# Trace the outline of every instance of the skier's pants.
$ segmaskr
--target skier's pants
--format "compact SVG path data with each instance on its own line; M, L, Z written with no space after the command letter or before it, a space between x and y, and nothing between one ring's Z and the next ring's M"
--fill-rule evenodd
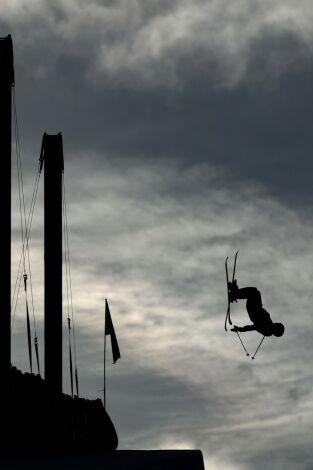
M260 291L257 288L253 287L245 287L247 288L242 288L235 291L236 300L237 299L247 299L246 306L247 311L249 314L254 312L261 308L262 308L262 300Z

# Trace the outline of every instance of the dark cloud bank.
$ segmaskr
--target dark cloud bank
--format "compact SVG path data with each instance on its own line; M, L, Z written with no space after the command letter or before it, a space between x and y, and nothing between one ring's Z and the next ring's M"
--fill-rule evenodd
M7 22L2 22L2 31L14 33L18 101L24 140L32 155L38 151L41 134L46 130L52 133L62 129L68 152L92 153L100 160L112 153L116 159L122 156L150 159L171 158L189 166L204 162L226 168L232 178L244 184L248 180L262 183L276 196L289 203L310 204L311 135L310 118L312 106L312 65L309 47L304 38L311 35L305 25L297 28L299 20L287 1L284 8L277 2L270 2L268 10L258 5L254 11L235 2L231 12L222 3L210 6L210 2L198 2L192 7L185 2L175 2L170 6L160 2L122 2L98 4L92 3L88 8L79 2L57 2L52 5L41 3L36 7L21 5L19 13L12 8L7 14ZM251 23L251 32L245 25Z

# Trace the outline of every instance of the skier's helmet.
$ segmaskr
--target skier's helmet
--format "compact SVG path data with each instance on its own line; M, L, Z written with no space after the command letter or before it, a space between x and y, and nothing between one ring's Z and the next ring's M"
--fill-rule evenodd
M285 328L283 324L279 323L274 323L273 326L273 332L274 336L279 337L280 337L284 334Z

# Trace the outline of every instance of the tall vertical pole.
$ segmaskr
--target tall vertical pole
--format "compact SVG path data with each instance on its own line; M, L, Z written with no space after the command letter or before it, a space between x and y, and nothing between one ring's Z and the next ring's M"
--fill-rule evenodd
M105 307L104 322L104 386L103 393L104 409L106 409L106 309Z
M1 213L1 250L0 273L0 296L1 300L0 319L0 372L1 376L0 399L0 403L6 403L9 389L9 381L11 362L11 159L12 107L12 87L14 83L13 50L11 35L0 39L0 139L1 178L0 189Z
M45 379L50 388L57 393L62 393L62 329L63 325L62 316L62 176L64 169L62 135L60 133L56 135L50 135L44 134L43 139L44 177L44 239L45 263L44 267L45 279L45 299L44 303L45 313Z

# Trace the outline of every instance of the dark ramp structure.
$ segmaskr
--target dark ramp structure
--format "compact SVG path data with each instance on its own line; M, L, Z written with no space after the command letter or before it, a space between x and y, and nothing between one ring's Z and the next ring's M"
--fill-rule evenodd
M158 470L204 470L204 465L201 451L197 450L160 450L158 451L117 451L104 455L83 455L78 458L77 456L65 456L61 459L55 456L49 456L45 463L44 469L47 470L77 470ZM42 458L34 457L26 460L20 458L10 459L0 459L0 467L8 470L14 470L20 468L24 470L42 470Z
M50 135L44 133L37 177L44 170L44 246L45 300L44 304L45 334L45 377L41 378L37 338L35 330L34 344L37 362L38 374L33 374L31 335L27 294L27 277L24 258L24 274L20 274L20 283L24 281L24 288L26 295L26 307L28 350L30 363L30 373L23 373L11 364L11 155L11 123L13 114L17 136L17 118L15 108L12 114L12 99L15 107L15 100L13 91L14 83L13 50L11 35L0 40L0 147L1 169L0 199L2 204L1 233L0 294L1 298L0 319L0 372L1 376L0 397L1 420L0 433L0 469L33 469L64 469L149 470L185 469L200 470L204 469L201 451L182 450L164 451L117 451L118 439L114 426L100 398L95 400L82 399L79 395L77 367L75 371L76 395L74 394L72 357L70 348L71 395L63 393L62 378L62 331L63 327L62 296L62 250L64 202L64 163L62 134ZM105 335L114 334L115 362L120 356L113 325L109 324L105 330ZM23 255L28 244L29 229L25 218L25 229L23 241ZM109 317L109 309L106 302L106 317ZM18 156L20 145L16 142ZM69 333L71 328L68 317Z

